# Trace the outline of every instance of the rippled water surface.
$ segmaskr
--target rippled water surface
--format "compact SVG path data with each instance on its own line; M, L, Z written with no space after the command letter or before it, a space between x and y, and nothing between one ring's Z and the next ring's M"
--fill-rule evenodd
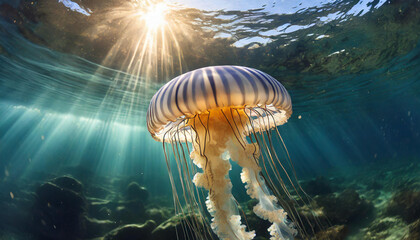
M0 0L0 148L1 208L5 210L0 219L12 218L11 223L0 220L0 239L66 239L61 236L25 220L40 218L37 208L41 185L58 177L68 175L80 180L84 186L87 217L115 222L92 234L78 228L84 234L70 239L91 239L104 236L114 228L130 223L143 223L152 218L159 224L173 215L171 189L161 144L151 138L146 128L146 111L152 95L164 84L182 73L209 65L239 65L260 69L280 81L290 93L293 104L293 116L279 130L284 138L298 175L309 194L322 204L353 208L338 197L349 198L346 191L354 191L374 210L357 212L364 221L341 217L331 209L332 226L343 226L347 229L339 239L376 239L412 237L412 224L420 219L418 204L405 211L415 212L414 220L390 213L398 193L419 195L420 122L420 1L411 0L261 1L235 0L196 1L192 0L146 1L60 0L16 1ZM125 193L127 184L133 181L148 189L149 200L144 203L145 213L139 218L125 218L118 211ZM239 179L240 168L234 164L231 174L234 194L241 203L248 200ZM99 201L111 212L106 217L94 210ZM156 221L149 209L160 209L161 219ZM381 219L385 219L386 231L375 229ZM99 196L98 185L110 191L109 195ZM334 194L339 198L328 201L327 194ZM316 192L320 185L329 193Z

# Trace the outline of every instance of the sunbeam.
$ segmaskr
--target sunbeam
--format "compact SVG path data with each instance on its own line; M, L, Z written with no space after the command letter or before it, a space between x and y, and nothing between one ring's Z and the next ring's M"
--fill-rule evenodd
M93 239L221 239L240 240L263 239L416 239L419 222L420 182L420 80L420 4L418 0L355 0L350 1L234 0L44 0L28 1L2 0L0 8L0 239L88 240Z
M112 84L103 100L100 108L104 107L118 90L124 91L121 101L127 103L127 105L119 104L120 108L115 114L117 116L126 116L129 118L143 99L136 97L139 93L147 98L151 84L166 82L170 77L183 71L183 54L177 38L186 36L187 32L182 29L188 27L184 24L185 18L178 18L175 13L179 8L175 5L171 5L161 1L135 1L126 4L118 8L104 12L102 17L105 21L94 27L101 29L107 29L102 25L105 22L116 22L124 31L122 36L116 36L115 43L109 51L102 64L108 66L115 66L123 71L117 73ZM98 69L99 74L103 69Z

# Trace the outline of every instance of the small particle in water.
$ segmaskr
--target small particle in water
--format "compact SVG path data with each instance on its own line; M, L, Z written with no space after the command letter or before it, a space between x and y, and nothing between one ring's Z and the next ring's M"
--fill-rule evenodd
M11 199L14 199L14 195L13 192L10 192L10 195Z
M9 175L8 169L6 167L4 172L6 177L10 176Z
M51 207L51 205L48 201L47 206L50 207Z
M45 139L44 135L42 135L41 138L43 141Z
M31 162L31 158L28 158L28 162L30 163Z
M374 158L377 158L377 153L375 153L374 156Z
M411 111L408 111L407 114L409 116L411 116Z
M300 115L299 114L298 119L302 119L302 116Z

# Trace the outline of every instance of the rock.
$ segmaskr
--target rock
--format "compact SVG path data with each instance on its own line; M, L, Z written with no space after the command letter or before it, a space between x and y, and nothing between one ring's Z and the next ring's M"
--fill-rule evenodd
M89 215L99 219L109 219L112 215L113 210L115 210L118 205L118 203L117 202L113 202L109 200L105 200L93 198L88 198L89 202L89 206L88 211L89 211Z
M116 229L112 230L112 231L105 235L104 240L146 240L150 239L151 234L153 230L156 226L156 223L152 220L148 221L142 225L134 224L125 225Z
M354 220L358 219L365 217L370 213L373 208L372 204L359 196L359 195L355 190L351 189L347 189L340 193L337 197L333 194L318 196L314 199L319 207L322 207L323 212L328 218L332 224L344 224Z
M391 216L395 216L395 215L399 216L408 223L411 223L415 221L420 218L420 191L406 190L402 190L394 195L391 199L386 209L386 213Z
M287 212L289 217L293 216L297 218L294 223L303 229L299 234L299 236L304 235L303 239L308 239L312 236L317 232L326 228L325 226L329 226L328 221L321 208L315 209L308 205L302 203L302 206L297 206L297 204L293 208L296 208L292 216L291 212ZM257 201L251 200L245 203L246 224L248 225L250 230L255 230L256 234L264 239L270 239L270 235L267 229L272 225L269 221L262 219L255 215L252 209L256 205ZM291 207L294 203L289 203ZM298 212L299 218L297 215Z
M124 223L141 222L145 220L145 209L143 203L139 200L137 201L121 202L121 205L117 207L114 213L113 212L114 219L118 220Z
M128 200L141 200L144 202L148 199L149 195L149 194L146 188L139 185L139 184L135 182L130 182L132 183L128 184L126 191L126 196Z
M45 206L50 207L55 207L62 208L68 211L72 211L78 213L84 211L85 203L84 199L82 195L69 189L62 188L52 183L47 182L39 187L36 192L38 203L45 203Z
M384 218L379 218L372 222L369 227L364 230L364 239L367 240L390 239L401 239L407 232L407 227L404 223L400 218L395 218L388 217Z
M101 180L99 180L100 178L92 169L86 166L82 165L79 165L75 166L64 167L61 172L65 172L67 174L71 174L73 177L78 179L82 182L89 183L94 181L91 180L95 179L96 181L100 181L105 182Z
M50 181L53 183L62 188L68 189L73 191L77 193L81 193L82 191L82 183L79 181L70 176L60 176L62 177L58 177Z
M84 238L91 238L98 237L102 236L113 229L118 226L116 222L115 221L103 220L97 220L99 219L85 217L84 222L85 233L84 234Z
M170 218L170 214L171 214L169 210L164 208L152 208L146 210L146 214L149 219L153 220L158 224L159 224Z
M323 210L323 208L319 207L318 208L314 208L314 206L304 205L302 206L297 208L299 215L299 219L301 219L301 226L307 234L311 235L311 236L315 234L317 232L325 230L328 226L331 226Z
M313 239L322 240L344 240L348 232L348 228L344 225L335 225L337 226L333 226L325 230L321 231L317 233L315 238Z
M371 190L364 191L363 196L367 199L369 200L374 204L378 203L384 200L382 199L381 198L381 191L371 189Z
M33 209L33 218L35 231L36 231L45 239L75 239L83 235L83 215L85 211L86 204L84 198L81 194L70 189L61 187L51 182L47 182L40 186L36 191L36 198ZM73 188L74 185L68 186Z
M185 216L177 215L172 217L166 221L162 223L157 227L153 230L151 238L152 240L173 239L213 239L210 235L211 229L203 224L204 223L200 220L200 216L198 215L193 216L192 214L189 214ZM189 227L194 226L195 231Z
M409 231L408 235L403 239L405 240L416 240L420 239L420 219L418 219L418 220L409 225Z
M318 195L327 194L332 192L332 189L328 180L324 177L321 176L309 181L302 185L305 190L306 193L313 196Z

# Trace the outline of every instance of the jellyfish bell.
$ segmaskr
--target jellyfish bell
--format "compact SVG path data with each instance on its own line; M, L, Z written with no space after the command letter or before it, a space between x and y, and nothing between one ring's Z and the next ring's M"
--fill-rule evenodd
M214 233L221 239L240 240L253 239L256 231L248 230L242 220L238 205L231 192L232 186L228 173L231 168L230 159L235 162L242 168L241 179L245 186L247 194L258 202L252 209L257 216L272 223L268 230L272 239L293 239L301 229L298 226L299 219L292 207L283 208L286 201L282 200L282 194L287 199L293 199L284 182L288 182L296 190L293 177L288 174L285 167L275 152L272 131L276 132L283 143L283 141L276 127L285 123L292 114L292 105L290 96L281 83L267 74L252 68L237 66L214 66L199 69L186 73L172 80L162 87L152 98L147 113L147 126L150 133L155 140L163 142L164 150L167 161L172 157L177 163L177 169L182 187L182 196L192 212L196 208L200 209L200 189L208 189L208 196L205 205L212 218L210 226ZM175 205L180 205L179 199L169 163L167 163L170 173ZM205 221L205 215L201 207L201 219ZM166 147L165 143L171 144L172 152ZM202 239L200 231L196 231L197 236ZM276 183L280 184L280 189L276 187Z

